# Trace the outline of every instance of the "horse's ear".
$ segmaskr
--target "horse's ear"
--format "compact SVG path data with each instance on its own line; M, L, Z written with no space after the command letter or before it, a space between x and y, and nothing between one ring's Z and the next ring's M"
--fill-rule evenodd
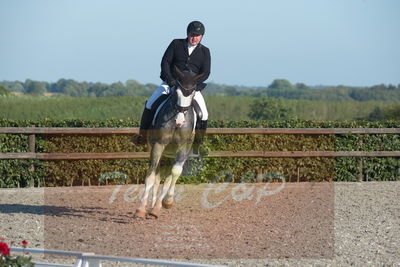
M184 75L182 71L175 65L174 66L175 71L179 78L182 78Z

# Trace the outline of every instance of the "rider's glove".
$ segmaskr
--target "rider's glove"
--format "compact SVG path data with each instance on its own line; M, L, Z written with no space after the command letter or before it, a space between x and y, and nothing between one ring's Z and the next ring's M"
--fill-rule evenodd
M170 88L177 86L176 85L176 80L171 80L167 82L169 83L168 84Z
M207 85L208 84L203 82L199 84L198 83L196 90L197 91L202 91Z

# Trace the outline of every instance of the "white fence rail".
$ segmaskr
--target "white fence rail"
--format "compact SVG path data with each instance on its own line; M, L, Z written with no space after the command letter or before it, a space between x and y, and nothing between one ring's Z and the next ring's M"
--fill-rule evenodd
M203 264L184 262L161 260L150 259L132 258L109 256L97 255L93 253L79 252L52 250L29 248L11 247L11 251L15 252L47 254L64 256L71 257L75 258L75 264L60 264L56 263L34 262L36 267L48 267L52 266L69 267L102 267L102 262L106 261L117 262L121 262L141 264L149 264L162 266L191 267L211 267L226 266L224 265L217 265Z

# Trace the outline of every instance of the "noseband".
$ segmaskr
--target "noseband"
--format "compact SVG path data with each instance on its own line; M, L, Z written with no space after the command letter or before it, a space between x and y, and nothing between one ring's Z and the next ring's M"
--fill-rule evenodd
M184 87L180 81L178 79L177 84L178 85L176 89L178 89L179 88L182 93L183 96L186 97L190 96L196 88L197 85L195 83L193 86L189 87ZM177 104L176 103L176 108L178 112L182 112L182 113L186 114L186 113L191 105L191 103L187 106L183 106L185 107L180 106Z

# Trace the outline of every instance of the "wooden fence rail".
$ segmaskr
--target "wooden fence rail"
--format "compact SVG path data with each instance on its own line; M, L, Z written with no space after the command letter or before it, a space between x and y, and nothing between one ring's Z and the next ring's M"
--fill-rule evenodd
M400 128L207 128L207 134L318 134L316 135L323 134L400 134ZM74 128L52 127L51 128L45 127L0 127L0 134L131 134L138 133L139 129L135 127L133 128Z
M36 153L36 135L75 134L80 135L84 134L93 135L126 134L131 134L138 133L138 128L56 128L34 127L0 127L0 134L25 134L29 135L29 152L21 153L0 153L0 159L28 159L51 160L109 159L135 159L148 158L150 153L144 152L126 152L104 153ZM315 157L400 157L400 151L238 151L234 152L230 151L212 151L208 157L241 157L264 158L292 158ZM304 134L308 135L349 134L400 134L400 128L209 128L206 134Z

